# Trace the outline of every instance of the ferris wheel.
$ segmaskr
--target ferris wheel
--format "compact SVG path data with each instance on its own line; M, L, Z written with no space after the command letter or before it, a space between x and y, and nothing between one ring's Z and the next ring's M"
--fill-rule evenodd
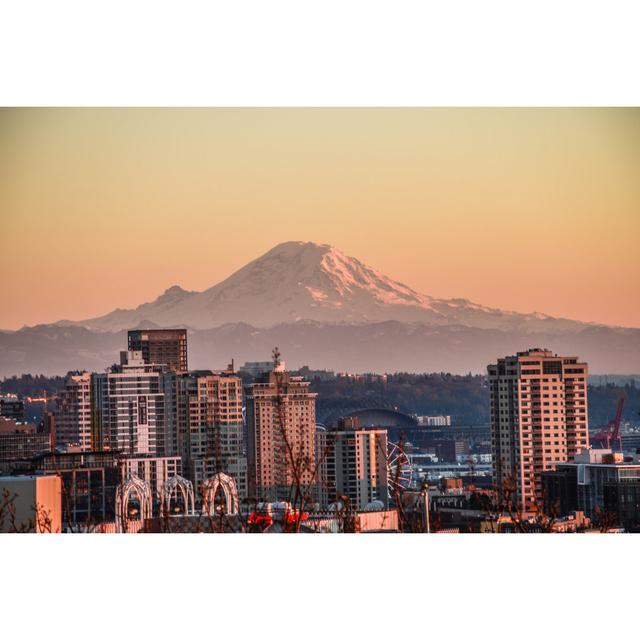
M390 499L403 491L410 488L412 484L413 468L410 458L397 444L389 442L387 449L387 482Z

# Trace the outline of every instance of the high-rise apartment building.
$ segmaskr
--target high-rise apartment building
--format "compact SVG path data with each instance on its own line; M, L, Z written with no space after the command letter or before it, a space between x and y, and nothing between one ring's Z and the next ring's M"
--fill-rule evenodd
M292 487L299 483L304 491L317 483L315 466L315 404L316 394L309 391L310 383L301 377L280 371L271 371L261 381L250 386L247 396L248 448L250 493L265 501L290 500ZM300 473L294 473L294 468L298 469Z
M166 365L146 364L140 351L122 352L120 365L114 365L103 374L94 374L93 386L95 413L94 418L94 430L102 448L121 451L124 455L150 455L156 457L177 455L178 447L176 416L176 374L167 370Z
M572 459L583 449L588 449L587 364L574 357L558 356L548 350L536 348L503 358L488 366L491 403L491 414L493 477L494 485L501 496L512 496L513 506L527 510L543 507L541 474L558 464Z
M128 350L141 352L144 363L148 364L165 365L171 371L179 373L188 371L187 356L187 331L183 329L156 329L152 330L128 330Z
M180 451L198 496L203 481L219 472L232 476L236 481L239 497L247 497L247 462L243 434L243 403L242 380L235 375L231 366L226 371L196 371L178 377L178 414Z
M318 427L316 438L316 449L320 464L318 493L320 501L323 506L338 500L343 496L347 497L349 507L358 511L365 510L372 502L381 502L383 507L387 509L389 502L387 465L387 431L383 429L342 429L327 431Z
M71 444L83 452L90 451L98 445L92 441L92 403L91 399L92 387L92 374L87 372L69 373L65 380L65 387L58 395L56 399L55 422L55 446L63 448Z

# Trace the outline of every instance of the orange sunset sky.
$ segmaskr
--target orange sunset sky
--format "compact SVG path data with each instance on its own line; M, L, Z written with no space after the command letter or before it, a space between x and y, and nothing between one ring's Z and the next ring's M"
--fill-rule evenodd
M281 241L306 240L331 244L420 292L439 297L464 297L489 306L629 326L640 326L640 109L359 109L0 109L0 328L8 329L65 319L83 319L152 300L172 284L199 291L214 284Z

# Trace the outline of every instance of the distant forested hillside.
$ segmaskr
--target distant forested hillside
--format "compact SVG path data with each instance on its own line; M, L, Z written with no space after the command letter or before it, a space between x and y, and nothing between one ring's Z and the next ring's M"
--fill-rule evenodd
M6 377L0 383L0 393L7 394L16 394L21 397L29 396L34 397L40 396L46 391L47 395L53 395L63 388L65 378L61 376L48 377L43 375L37 375L25 374L20 376Z
M338 378L324 381L314 380L311 386L318 394L317 413L319 422L330 422L341 414L362 408L394 408L405 413L423 415L451 415L455 425L489 424L489 393L486 377L478 375L459 376L444 374L397 374L389 375L386 382L363 382L348 378ZM588 391L590 425L594 427L605 424L614 417L618 400L622 396L626 397L623 419L640 425L640 389L632 384L617 386L611 385L589 386Z
M368 408L395 408L399 411L410 414L427 415L451 415L456 424L487 424L489 419L488 401L489 395L486 378L479 375L458 376L450 374L400 374L389 374L386 381L365 382L343 377L327 380L312 380L311 389L318 393L317 404L317 417L320 422L331 422L340 415L357 409Z

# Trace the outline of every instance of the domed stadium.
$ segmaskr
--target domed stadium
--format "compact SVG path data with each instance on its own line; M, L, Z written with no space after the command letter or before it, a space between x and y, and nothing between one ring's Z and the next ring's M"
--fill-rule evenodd
M372 408L358 410L344 415L342 418L358 418L362 427L381 427L390 430L410 430L418 428L417 420L411 416L391 409L382 409ZM334 423L337 425L338 421Z

